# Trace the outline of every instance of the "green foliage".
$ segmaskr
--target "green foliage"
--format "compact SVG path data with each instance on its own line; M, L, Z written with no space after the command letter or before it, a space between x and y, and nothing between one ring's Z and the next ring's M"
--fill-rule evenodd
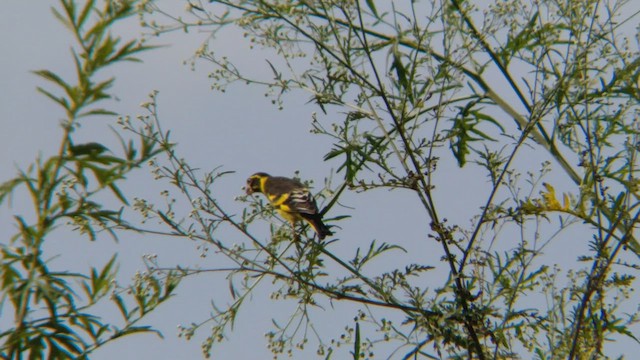
M98 115L114 115L111 111L98 106L98 102L111 98L107 91L115 80L93 81L103 68L122 61L137 61L134 55L151 48L133 40L119 46L121 38L111 35L112 26L134 14L135 1L103 1L100 10L96 1L88 1L81 6L73 0L61 0L59 9L53 9L54 14L71 32L78 44L72 50L76 79L66 79L49 70L34 71L52 86L52 91L38 86L39 91L62 107L66 116L62 126L59 153L37 160L25 170L20 170L15 177L0 184L0 203L13 196L22 196L23 191L31 199L32 213L27 216L15 215L18 231L9 242L0 245L0 301L2 313L8 318L13 315L12 324L0 332L0 357L7 359L71 359L84 359L97 348L119 337L141 332L156 332L150 327L137 325L141 319L169 297L177 284L177 279L170 273L163 277L148 276L137 279L135 285L122 287L116 283L117 266L115 254L103 267L93 267L86 273L50 270L59 266L52 255L44 252L44 244L54 232L64 228L74 231L77 236L85 235L91 240L97 240L99 232L106 231L117 240L117 229L129 228L122 216L122 209L105 207L103 193L110 192L121 204L128 205L120 186L127 174L139 167L161 151L149 139L154 130L149 129L136 140L122 141L122 155L117 155L98 142L75 144L72 135L82 119ZM123 314L121 325L114 319L103 319L92 311L95 304L111 301Z
M230 280L234 304L184 331L190 336L209 320L216 324L203 349L208 357L213 343L221 341L243 300L263 278L270 278L275 288L271 299L296 298L298 304L286 326L277 324L267 340L275 356L303 348L313 327L309 313L322 299L353 302L369 314L346 333L328 344L318 335L318 356L331 359L340 344L351 343L353 358L366 358L375 341L365 340L365 323L395 345L392 357L402 353L402 358L516 358L524 351L540 358L593 358L607 355L606 342L626 336L634 340L637 317L623 315L639 306L631 295L640 248L633 230L638 226L638 81L640 52L625 32L638 16L631 2L569 1L550 2L504 1L495 2L447 1L237 1L189 2L186 15L166 17L157 4L149 2L143 12L148 27L158 35L175 30L241 28L251 47L273 49L280 61L269 59L264 78L248 76L224 54L216 54L213 36L196 51L192 66L201 61L217 67L211 74L212 88L223 92L233 82L264 87L280 109L284 94L297 90L306 92L319 109L335 121L313 116L313 134L333 140L324 158L335 164L342 181L328 181L318 195L332 208L347 191L371 192L381 188L410 190L428 214L418 227L430 226L429 240L439 248L448 276L433 279L432 264L402 264L396 243L370 244L347 261L332 252L333 242L319 243L311 239L289 243L299 235L273 218L275 212L258 199L241 197L248 207L239 219L223 210L209 188L222 174L210 173L200 181L194 170L172 153L168 166L156 164L158 177L177 185L194 207L190 216L195 222L145 201L142 213L163 220L175 234L204 242L238 265L228 273L245 278L241 283ZM457 198L455 189L439 186L441 167L454 163L475 181L482 170L490 180L485 199L468 223L450 224L440 215L451 211L441 200ZM589 246L575 252L575 259L556 267L544 252L571 227L581 227ZM238 230L247 241L232 249L216 239L215 231L223 222ZM271 222L272 237L266 243L250 231L260 218ZM376 275L370 263L392 259L397 268ZM400 326L375 315L394 313L404 319ZM534 153L544 160L541 169L526 159ZM149 117L158 121L154 103ZM157 137L160 147L168 140ZM556 194L555 187L569 189Z
M238 221L225 211L208 189L219 174L206 174L204 186L186 162L170 157L174 173L157 164L159 177L176 184L191 203L195 200L194 214L214 215L214 225L161 215L174 210L161 211L146 202L145 213L160 218L178 234L208 243L239 265L229 273L246 276L242 287L230 280L234 300L244 298L263 277L272 279L275 299L294 298L300 303L286 326L277 325L267 340L275 356L302 348L308 335L299 328L314 329L307 313L323 298L357 303L371 315L330 346L319 336L318 355L330 358L339 344L353 343L353 358L365 357L364 323L398 346L393 355L405 350L403 358L514 358L523 350L540 358L592 358L607 355L605 344L620 335L635 339L636 316L626 317L623 309L638 307L637 297L631 296L640 248L633 230L638 224L638 81L640 53L627 32L639 15L630 2L570 1L550 2L504 1L487 3L464 1L239 1L189 2L188 15L163 22L162 11L154 4L148 4L145 24L158 35L178 29L239 27L253 48L273 48L280 62L269 59L267 72L274 77L250 78L224 54L216 54L214 37L197 50L192 64L202 61L215 65L212 88L223 91L234 81L265 87L279 108L283 106L283 95L294 90L305 91L324 114L343 118L328 124L319 117L312 118L313 134L331 138L333 145L324 158L335 164L342 181L328 182L319 194L331 207L348 191L369 192L381 188L411 190L426 210L425 224L430 225L429 241L439 247L448 275L442 283L427 277L432 264L403 264L398 245L373 243L346 262L331 251L332 242L318 243L311 239L293 246L291 230L273 221L271 241L262 242L249 231L258 218L273 220L273 210L257 199L241 198L249 206ZM437 200L457 197L438 183L441 162L457 164L474 181L479 170L488 174L490 188L469 224L450 224L440 215L451 210ZM579 223L588 225L580 230L592 235L589 247L561 268L553 265L543 251ZM225 333L225 325L240 309L240 301L209 319L217 323L205 347L206 356ZM214 239L218 221L236 227L248 241L231 249ZM398 264L396 269L376 275L372 262L387 258ZM405 323L398 325L372 315L384 311L402 314ZM522 158L531 150L545 159L540 170ZM570 189L559 195L554 186ZM189 328L190 335L202 325Z
M275 358L304 351L313 340L319 358L347 357L364 360L385 351L388 358L511 359L533 354L538 358L584 359L618 355L607 345L625 337L637 342L638 300L633 293L640 249L635 232L640 220L638 183L640 52L625 32L639 18L632 2L570 1L540 2L516 1L302 1L240 0L187 3L186 16L172 16L152 1L134 2L106 1L100 11L92 0L82 6L67 0L55 14L79 41L73 53L77 79L70 81L46 69L35 72L56 90L38 89L66 111L60 153L35 163L0 186L0 202L24 188L33 201L35 220L16 215L17 235L2 250L2 297L15 314L13 328L0 334L3 357L86 357L93 349L118 337L153 330L137 323L169 297L182 278L212 271L228 274L228 297L223 307L212 301L212 316L180 328L180 335L187 339L209 327L202 349L207 358L232 330L238 315L258 287L269 288L271 301L295 300L287 321L274 320L266 339ZM80 118L113 113L96 105L107 98L113 79L94 81L96 72L113 63L138 60L133 56L149 48L136 41L124 42L111 35L110 28L138 7L142 23L158 35L177 30L217 31L232 26L242 30L252 49L267 48L280 58L266 60L264 78L248 76L224 54L215 53L215 35L196 51L192 66L203 61L216 68L210 75L213 89L223 91L234 82L263 87L280 110L288 93L301 90L325 115L312 118L312 134L332 140L324 159L336 165L337 175L315 190L328 222L335 226L350 220L336 206L349 191L369 195L382 188L409 192L424 209L425 218L415 228L428 230L424 241L441 256L442 264L416 263L405 258L410 251L390 241L372 241L349 256L337 251L336 240L317 241L306 226L289 226L262 199L243 195L236 200L246 209L239 215L227 208L217 185L231 172L218 169L202 174L179 155L167 131L161 131L156 95L152 94L139 128L126 117L118 121L138 142L121 140L120 157L98 141L76 144L71 138ZM123 220L121 209L106 208L96 195L107 192L125 206L129 203L119 185L126 174L150 160L155 178L173 186L162 201L134 199L132 206L145 218L166 225L166 235L200 243L205 257L209 247L227 265L211 268L163 267L156 258L146 258L148 271L136 277L126 293L112 282L117 272L116 258L84 274L51 271L42 253L42 241L65 220L93 241L102 229L117 237L116 228L135 228ZM480 204L464 205L470 219L446 220L461 190L441 185L453 166L485 192ZM339 301L355 305L355 318L343 322L344 330L330 341L314 328L314 314ZM90 307L108 297L121 312L123 325L118 327L90 313ZM572 242L572 253L553 259L561 241ZM268 223L271 237L262 236L264 223ZM377 237L361 228L364 239Z

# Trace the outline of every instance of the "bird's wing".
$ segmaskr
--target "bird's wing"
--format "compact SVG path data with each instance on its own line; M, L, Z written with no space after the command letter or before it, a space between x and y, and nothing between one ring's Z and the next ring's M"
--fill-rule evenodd
M289 212L309 215L313 215L318 213L316 202L309 190L302 184L295 180L283 177L271 177L265 184L265 192L273 206L280 210Z
M307 214L311 215L319 213L317 207L315 200L312 195L308 190L304 189L295 189L290 192L288 197L282 204L289 208L293 211L303 214Z

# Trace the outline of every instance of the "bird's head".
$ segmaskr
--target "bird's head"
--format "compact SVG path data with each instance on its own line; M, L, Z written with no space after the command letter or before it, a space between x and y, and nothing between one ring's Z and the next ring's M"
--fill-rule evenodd
M258 193L262 192L262 182L271 175L268 174L263 172L259 172L254 174L247 179L247 181L245 189L247 194L249 195L253 193L258 192Z

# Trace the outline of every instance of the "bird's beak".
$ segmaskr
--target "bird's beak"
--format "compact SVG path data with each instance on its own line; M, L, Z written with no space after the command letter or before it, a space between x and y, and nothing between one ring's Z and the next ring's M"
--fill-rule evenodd
M246 194L249 195L253 194L254 191L253 191L249 185L248 185L244 187L245 189Z

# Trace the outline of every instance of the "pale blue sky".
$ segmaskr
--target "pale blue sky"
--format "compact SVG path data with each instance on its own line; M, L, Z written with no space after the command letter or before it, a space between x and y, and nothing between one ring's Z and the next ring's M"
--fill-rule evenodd
M331 172L331 165L321 161L329 142L309 134L311 114L319 109L306 105L307 96L289 97L284 111L277 110L263 94L263 90L235 85L224 95L210 91L206 66L194 72L182 64L198 46L206 35L185 37L165 48L142 54L143 64L122 64L109 70L118 78L112 91L120 101L105 103L105 107L134 116L145 112L138 105L146 101L148 92L159 90L158 100L164 129L171 129L173 140L179 144L178 151L195 166L205 170L224 165L224 169L238 171L221 183L225 188L218 194L222 201L241 211L241 205L233 202L234 197L241 194L246 177L256 171L267 171L274 174L291 175L296 170L320 184ZM0 59L0 96L0 140L4 147L0 155L0 173L3 181L15 174L17 167L24 168L40 154L47 156L57 149L61 132L58 125L63 115L60 109L35 90L36 86L48 86L29 71L46 68L64 75L72 74L69 33L51 16L50 7L55 1L35 3L11 0L4 3L0 18L0 41L5 49ZM149 318L149 322L164 333L165 341L150 335L134 336L113 343L94 353L93 359L130 358L133 351L138 359L184 359L201 357L200 344L206 330L189 342L177 338L177 325L202 321L208 316L212 299L223 304L228 301L228 284L222 275L203 275L184 282L175 298ZM209 267L214 258L200 259L196 244L172 239L125 236L118 245L106 238L92 244L71 234L60 232L51 236L45 248L51 256L59 256L51 262L53 268L83 270L104 264L114 252L119 252L122 282L126 283L136 271L143 270L142 254L155 253L162 264ZM268 295L263 289L239 317L235 329L227 341L214 350L215 357L225 359L270 358L263 335L270 327L272 318L285 322L293 302L264 304ZM93 118L86 121L79 132L79 139L97 140L115 148L118 140L109 134L108 125L115 126L115 118ZM156 198L165 187L152 182L146 169L137 172L124 188L126 196ZM11 215L17 213L29 217L28 208L22 204L27 199L19 196L14 199L11 209L0 207L0 222L3 240L14 233ZM238 36L218 43L241 60L240 64L269 70L265 61L252 64L246 47L237 47ZM274 127L290 130L287 148L276 141ZM394 232L381 223L367 225L379 238ZM333 337L338 336L343 326L331 327ZM138 28L133 20L128 31L137 32ZM350 312L336 318L351 319L354 313ZM345 248L352 255L355 245L351 244ZM167 45L171 36L158 41ZM402 217L409 224L412 218L406 215ZM416 219L420 210L415 202Z
M309 133L312 112L321 112L308 102L309 95L295 94L287 97L284 110L280 111L263 96L264 90L240 85L233 86L224 94L212 92L206 75L210 69L204 63L194 71L182 64L207 35L194 33L190 36L174 35L158 40L169 47L142 54L143 64L121 64L111 70L117 79L113 92L120 101L105 103L105 107L133 116L144 112L139 106L152 90L159 90L158 98L161 120L165 129L170 129L179 153L194 166L207 170L223 165L224 169L238 172L221 181L216 194L222 202L239 212L244 205L233 201L241 193L246 177L257 170L280 175L291 175L298 169L305 178L320 184L339 164L322 161L331 141ZM0 182L10 178L18 167L25 167L40 154L48 155L57 149L61 132L58 126L62 114L59 108L35 90L36 86L45 84L29 71L45 68L64 74L71 74L70 35L53 17L49 8L57 1L39 1L5 0L0 13L0 44L4 45L0 59L0 140ZM419 262L442 268L440 247L426 239L425 212L411 192L381 191L374 194L348 194L341 200L353 209L335 209L354 218L342 223L334 249L349 259L358 247L366 247L372 239L396 243L410 249L409 254L398 254L399 263ZM139 359L185 359L200 358L201 334L189 342L176 338L177 325L204 320L209 313L211 300L224 303L228 301L228 287L223 275L206 274L189 280L178 289L178 295L148 319L165 334L164 341L150 335L128 337L96 352L92 359L134 358ZM179 240L128 235L117 244L106 238L92 244L61 231L50 238L46 248L60 269L68 268L86 271L89 266L100 266L115 252L119 252L123 283L143 267L140 259L143 254L156 253L163 264L215 267L213 255L201 260L195 243ZM228 341L214 348L214 359L259 359L272 357L265 347L264 333L270 329L271 317L284 322L295 303L268 301L267 289L264 285L240 315L235 328ZM442 162L440 172L442 188L456 192L455 197L444 191L441 196L443 216L466 227L470 213L475 213L482 202L481 193L489 185L482 180L469 183L470 173L461 171L450 163ZM258 71L270 72L266 61L248 50L240 34L229 32L220 35L216 51L230 54L243 65ZM328 306L326 313L318 312L319 328L327 338L336 337L355 314L352 307L334 301L335 311ZM144 168L133 176L124 188L126 196L156 198L167 187L153 182ZM79 133L80 139L97 140L116 147L117 139L109 134L108 125L115 126L115 118L87 119ZM0 242L14 233L11 214L27 212L20 196L13 201L13 208L0 207ZM579 243L586 247L583 236L567 237L566 242L553 246L555 261L560 261ZM536 169L542 159L528 153L532 171ZM132 18L132 23L121 31L136 34L139 29ZM283 132L287 131L287 147L276 140ZM336 113L319 119L328 123ZM396 264L379 263L380 270ZM478 179L484 179L484 174L471 172ZM239 237L229 233L229 242Z

